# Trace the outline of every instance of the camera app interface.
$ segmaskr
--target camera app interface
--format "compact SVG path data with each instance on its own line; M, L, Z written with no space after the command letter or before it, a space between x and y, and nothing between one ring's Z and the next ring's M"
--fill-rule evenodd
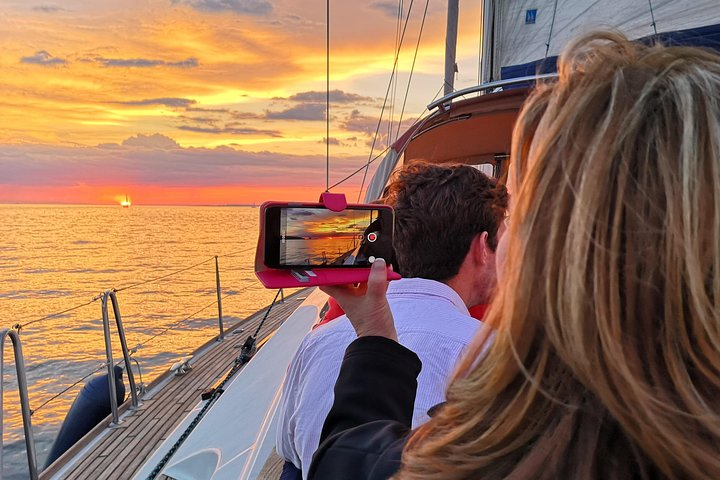
M281 265L290 266L370 266L371 257L383 257L383 249L390 241L390 235L384 235L379 210L346 210L339 212L318 208L283 208L280 213L280 243L279 260Z

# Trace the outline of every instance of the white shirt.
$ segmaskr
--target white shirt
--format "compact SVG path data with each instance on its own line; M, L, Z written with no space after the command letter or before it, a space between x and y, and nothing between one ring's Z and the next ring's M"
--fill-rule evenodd
M482 326L482 322L470 317L467 308L457 293L447 285L436 281L417 278L409 278L391 282L387 294L388 301L394 317L399 343L415 352L422 361L413 416L413 429L428 420L427 410L445 399L445 390L459 358L475 334ZM319 444L321 430L334 398L334 389L346 347L357 337L348 318L344 315L308 333L298 349L288 369L283 389L283 395L279 411L276 447L279 455L303 470L303 478L307 477L311 459Z

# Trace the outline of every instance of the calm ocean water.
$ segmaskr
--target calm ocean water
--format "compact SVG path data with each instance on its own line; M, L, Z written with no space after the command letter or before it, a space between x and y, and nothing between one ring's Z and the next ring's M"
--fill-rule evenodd
M0 222L3 226L0 241L0 329L20 324L87 302L104 290L123 287L191 266L220 255L220 270L223 295L230 295L222 301L225 324L230 325L270 303L275 292L265 290L257 281L252 270L258 225L258 209L247 207L166 207L70 206L0 205ZM215 265L213 260L179 274L117 293L129 347L147 342L135 355L146 384L167 369L174 360L190 352L217 334L217 308L214 304L194 317L153 338L176 322L216 301ZM82 384L41 408L43 403L101 365L105 357L100 301L96 301L69 313L27 326L21 333L28 378L31 409L37 409L32 418L39 465L44 465L46 456L65 415ZM12 350L7 341L4 386L4 428L5 478L27 478L27 468ZM122 359L118 340L114 338L114 359Z

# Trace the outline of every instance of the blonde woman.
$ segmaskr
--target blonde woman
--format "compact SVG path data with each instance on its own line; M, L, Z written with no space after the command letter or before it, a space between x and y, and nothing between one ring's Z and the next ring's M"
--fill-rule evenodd
M368 285L328 288L354 322L359 338L350 346L337 384L335 402L323 429L323 443L314 458L310 478L488 479L620 479L697 478L720 479L720 56L700 49L633 44L616 34L600 33L577 40L559 59L559 81L539 87L527 102L515 129L510 184L513 196L509 230L498 248L498 257L507 255L498 293L487 318L497 328L491 346L486 332L476 339L448 389L446 402L428 423L408 435L407 411L419 363L413 353L394 343L394 329L383 293L386 288L383 265L375 266Z

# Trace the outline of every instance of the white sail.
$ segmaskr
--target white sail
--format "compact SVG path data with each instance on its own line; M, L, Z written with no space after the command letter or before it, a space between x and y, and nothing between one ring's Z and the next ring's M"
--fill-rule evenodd
M492 80L500 79L500 68L507 66L523 64L559 54L568 41L583 33L598 29L612 29L619 30L632 39L646 37L654 34L653 19L658 33L662 33L720 24L720 0L494 0L492 7L492 23L485 22L485 28L492 30L493 46L485 52L492 54Z

